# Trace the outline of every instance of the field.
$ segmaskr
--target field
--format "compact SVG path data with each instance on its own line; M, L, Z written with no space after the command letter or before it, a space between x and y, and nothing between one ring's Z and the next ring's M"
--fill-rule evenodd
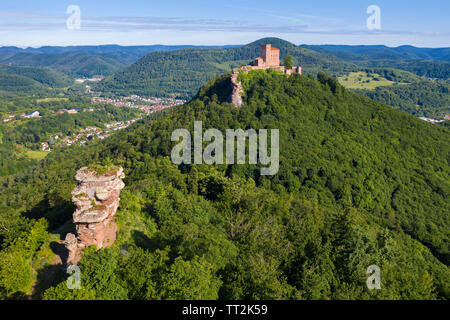
M396 83L386 79L375 73L370 73L359 71L361 72L352 72L348 74L338 78L338 81L345 87L349 89L367 89L371 90L381 86L390 86Z
M27 150L26 153L27 157L32 158L30 159L40 160L44 159L48 154L50 152L42 151Z
M50 98L37 99L36 101L37 103L46 102L58 102L62 101L66 102L70 99L66 98L51 97L53 98L48 97Z

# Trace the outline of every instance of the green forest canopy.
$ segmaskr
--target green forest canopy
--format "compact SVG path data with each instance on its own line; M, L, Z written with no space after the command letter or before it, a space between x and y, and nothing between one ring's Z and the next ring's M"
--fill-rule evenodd
M70 193L75 184L74 175L77 168L96 162L111 161L125 168L126 178L117 219L120 228L115 246L98 251L87 249L79 265L84 277L82 290L69 291L65 284L66 275L62 273L51 286L36 293L34 298L55 299L432 299L449 297L448 243L449 229L449 127L435 126L346 90L333 78L321 73L317 78L294 75L288 77L272 71L256 71L240 76L245 92L243 108L236 108L225 102L230 91L229 74L210 80L192 101L159 117L148 118L96 145L53 153L38 165L13 176L0 179L0 225L8 227L0 230L2 250L0 256L0 293L7 298L24 295L35 270L27 267L51 242L48 232L62 236L72 230L70 224L73 207ZM205 128L216 128L222 131L229 128L278 128L280 132L280 170L276 176L261 177L256 165L175 165L170 161L171 133L178 128L193 129L193 120L202 120ZM382 273L382 290L369 291L365 284L367 266L378 265ZM16 283L5 268L5 261L11 261L22 274ZM27 250L23 243L32 243Z

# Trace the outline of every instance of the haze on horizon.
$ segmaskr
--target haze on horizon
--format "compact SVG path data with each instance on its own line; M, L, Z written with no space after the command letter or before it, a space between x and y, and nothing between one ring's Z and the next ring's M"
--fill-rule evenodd
M404 45L411 45L419 47L450 47L450 21L447 16L450 11L450 2L435 0L426 1L350 0L336 4L333 0L312 1L284 0L275 2L264 0L214 2L201 0L183 1L168 0L163 2L159 1L129 0L126 5L120 0L101 0L97 1L79 0L42 0L38 2L31 0L19 0L0 4L0 46L35 47L48 46L93 45L116 44L125 46L161 44L166 45L232 45L245 44L264 37L278 37L296 44L327 44L382 45L393 47ZM369 16L366 9L372 5L377 5L381 11L381 30L369 30L365 24ZM81 9L81 29L67 29L67 20L71 14L67 13L67 7L75 5Z

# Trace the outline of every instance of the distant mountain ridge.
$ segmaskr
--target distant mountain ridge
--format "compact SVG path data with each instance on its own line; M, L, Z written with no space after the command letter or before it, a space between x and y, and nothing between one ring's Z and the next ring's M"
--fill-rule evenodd
M133 64L119 71L96 86L98 90L123 94L128 94L132 92L145 95L159 95L163 96L172 95L183 97L192 97L204 83L214 76L229 71L233 68L250 63L260 52L260 45L270 43L274 47L279 48L281 58L288 54L293 56L295 65L301 65L305 73L315 73L322 71L333 74L358 70L356 65L342 60L330 54L317 52L309 49L299 47L287 41L277 38L264 38L243 46L218 49L184 49L167 52L151 52Z
M1 65L0 63L0 90L14 92L29 92L44 91L50 88L62 88L73 84L73 81L66 75L62 73L46 67L33 67L13 66Z
M119 69L135 62L140 58L151 52L160 51L158 52L177 50L187 48L203 48L203 49L232 47L232 46L192 46L187 45L175 46L156 45L140 46L98 45L100 46L47 46L36 48L0 47L0 63L23 66L43 66L52 68L72 76L84 76L89 77L99 74L109 75L119 70Z
M446 61L450 61L450 47L436 48L417 47L408 45L394 47L390 47L383 45L330 45L326 44L320 45L310 45L302 44L298 46L317 51L325 51L339 55L344 57L344 53L359 55L369 55L373 57L382 59L391 58L433 60ZM196 45L160 45L162 44L150 45L126 46L111 44L109 45L64 46L44 46L35 48L33 47L21 48L13 46L6 46L0 47L0 54L7 52L11 52L15 53L20 52L43 54L84 53L96 55L115 54L118 52L127 52L134 56L143 55L151 52L160 51L169 51L183 49L221 49L246 46L241 44L219 46L215 45L208 46ZM263 38L266 39L278 39L276 38Z
M332 53L345 60L350 59L359 59L363 60L369 57L372 59L391 59L414 60L428 60L445 61L450 62L450 47L440 48L423 48L405 45L397 47L389 47L382 45L303 45L302 47L321 52L325 52Z
M19 52L13 55L6 54L1 58L0 54L0 63L14 66L48 67L73 77L89 77L101 74L108 75L113 73L125 65L111 58L80 53L48 54L40 54L21 52Z
M302 47L322 53L332 54L339 58L348 62L356 64L363 67L388 68L394 68L409 71L417 75L431 78L444 79L450 78L450 48L419 48L411 46L387 47L382 45L374 46L357 46L335 45L302 45Z
M411 46L389 47L381 45L367 46L325 45L298 45L276 38L264 38L246 45L207 46L185 45L153 45L131 46L110 45L86 46L45 46L37 48L20 48L12 46L0 47L0 63L21 66L32 66L49 67L72 76L83 76L90 77L97 74L110 75L134 63L149 53L183 50L231 50L231 55L226 57L228 66L234 61L251 59L259 54L257 46L263 42L270 42L276 47L280 47L282 55L288 53L302 60L307 72L318 72L320 68L311 64L318 63L327 72L332 74L337 69L342 68L343 63L357 64L364 67L397 68L409 71L420 75L444 79L450 72L450 48L420 48ZM226 70L220 66L216 70L217 74ZM324 63L325 59L332 63ZM300 49L308 50L302 53Z

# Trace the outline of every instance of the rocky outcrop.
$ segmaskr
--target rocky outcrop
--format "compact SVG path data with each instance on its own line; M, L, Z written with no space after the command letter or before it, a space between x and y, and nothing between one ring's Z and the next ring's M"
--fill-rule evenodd
M66 235L65 246L69 252L68 263L74 264L78 262L83 248L92 245L96 245L98 249L112 245L116 238L117 225L113 222L120 200L120 195L121 189L125 186L122 180L124 177L123 169L116 167L109 168L100 174L97 170L85 167L78 170L75 177L78 182L77 186L72 192L72 200L77 208L73 215L73 219L76 229L76 235L70 233Z
M79 259L81 252L80 248L78 248L78 241L75 235L71 233L67 233L64 243L64 244L68 252L67 262L70 263L76 263Z
M242 92L242 86L240 82L238 80L238 73L235 69L231 77L231 81L232 91L228 100L230 103L237 107L241 107L243 105Z

